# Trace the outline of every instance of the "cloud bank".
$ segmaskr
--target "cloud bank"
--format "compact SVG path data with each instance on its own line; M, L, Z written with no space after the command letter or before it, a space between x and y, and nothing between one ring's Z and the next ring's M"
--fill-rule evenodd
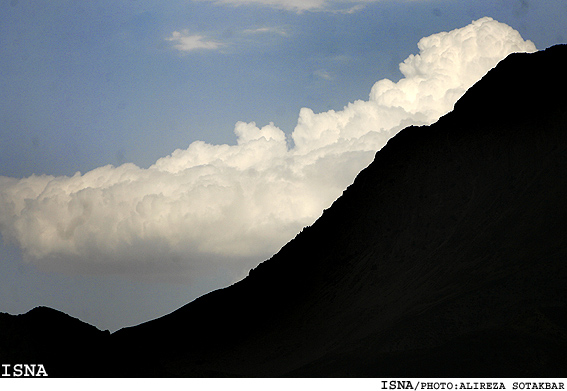
M261 127L253 123L238 122L235 126L237 145L211 145L199 140L162 158L146 170L129 163L116 167L110 165L70 177L36 176L21 179L0 177L0 232L5 240L16 244L22 249L25 259L49 270L96 273L125 273L132 275L201 278L209 273L229 276L233 280L244 276L249 268L273 254L305 226L313 223L372 160L375 153L397 132L408 125L430 124L452 109L455 102L468 88L509 53L537 50L532 42L523 40L517 31L490 18L482 18L465 27L423 38L418 42L419 54L409 56L399 67L403 77L397 83L384 78L373 85L368 99L349 103L343 110L315 113L307 108L301 109L296 127L290 137L272 123Z

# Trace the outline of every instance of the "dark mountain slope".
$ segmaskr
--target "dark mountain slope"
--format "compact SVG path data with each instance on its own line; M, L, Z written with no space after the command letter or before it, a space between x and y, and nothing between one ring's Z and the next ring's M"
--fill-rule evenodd
M123 355L118 358L121 370L132 376L567 376L567 204L567 122L566 75L556 71L567 58L567 47L559 46L533 54L512 54L467 92L450 113L431 126L406 128L377 153L376 158L322 217L239 283L207 295L162 318L115 333L111 338Z
M59 311L45 307L36 307L25 314L19 315L11 315L0 312L0 363L13 365L18 364L43 364L48 376L82 376L89 377L98 376L98 364L92 365L91 361L97 362L108 353L108 345L110 334Z

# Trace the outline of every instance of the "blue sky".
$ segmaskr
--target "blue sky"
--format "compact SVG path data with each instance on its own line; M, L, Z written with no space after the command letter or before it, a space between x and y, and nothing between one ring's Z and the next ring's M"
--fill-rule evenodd
M417 43L422 37L463 27L487 15L513 28L539 49L567 41L567 4L562 1L394 1L293 1L289 0L225 1L103 1L91 2L11 0L3 3L0 15L0 90L4 98L0 110L0 176L20 179L35 175L71 176L111 164L133 163L144 170L177 149L184 149L199 139L211 145L236 144L235 123L254 121L259 128L272 122L291 139L301 108L308 107L315 113L337 110L358 99L366 100L374 83L385 78L396 81L403 77L398 67L409 55L418 53ZM41 304L58 308L102 328L116 328L149 319L172 310L211 289L227 283L227 279L208 272L205 277L186 282L141 278L116 269L102 274L89 270L69 273L23 261L22 246L2 242L0 271L3 288L0 311L19 313Z
M239 120L265 124L272 121L286 132L292 132L300 107L311 107L315 112L341 108L350 101L366 97L372 84L380 78L399 79L398 63L416 50L416 43L421 37L463 26L474 19L490 16L513 27L541 48L563 41L565 6L560 2L514 2L386 1L358 3L365 7L351 14L305 11L301 13L257 4L235 6L186 1L160 2L131 0L123 2L35 2L19 1L12 7L4 5L0 45L2 52L0 84L5 96L11 97L0 108L2 121L1 174L18 177L33 174L71 175L76 171L86 171L102 165L132 162L145 167L178 148L185 147L195 140L222 143L234 143L233 126ZM175 31L185 30L222 44L217 50L198 50L184 54L174 49L166 39Z

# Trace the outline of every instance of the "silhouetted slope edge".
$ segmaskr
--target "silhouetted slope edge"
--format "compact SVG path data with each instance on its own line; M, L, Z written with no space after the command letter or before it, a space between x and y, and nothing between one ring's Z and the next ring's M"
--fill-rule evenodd
M567 110L565 73L555 71L567 60L565 45L532 54L511 54L466 93L452 111L432 126L405 128L378 152L375 159L324 215L238 284L209 294L160 319L117 332L113 338L133 361L132 374L179 376L567 376L567 285L566 258L567 186L566 182Z
M99 361L106 354L110 335L109 331L102 331L93 326L79 320L59 311L45 307L37 307L24 314L16 315L0 313L0 363L13 365L18 364L40 364L44 365L47 375L59 377L76 376L99 376L99 364L92 365L92 362Z

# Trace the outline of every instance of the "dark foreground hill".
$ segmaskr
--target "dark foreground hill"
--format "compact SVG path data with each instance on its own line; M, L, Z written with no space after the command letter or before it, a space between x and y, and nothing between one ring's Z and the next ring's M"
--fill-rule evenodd
M465 94L450 113L431 126L406 128L389 141L365 170L324 215L238 284L206 295L164 317L114 333L84 355L99 376L165 376L424 377L567 377L567 75L561 70L567 59L567 46L556 46L538 53L510 55Z
M17 375L13 369L16 364L40 364L44 366L47 376L73 376L90 377L97 376L98 368L89 364L94 357L93 353L100 357L104 353L110 335L109 331L100 331L95 327L54 309L43 307L38 307L22 315L11 315L0 312L0 364L10 366L2 369L2 376L11 375Z

